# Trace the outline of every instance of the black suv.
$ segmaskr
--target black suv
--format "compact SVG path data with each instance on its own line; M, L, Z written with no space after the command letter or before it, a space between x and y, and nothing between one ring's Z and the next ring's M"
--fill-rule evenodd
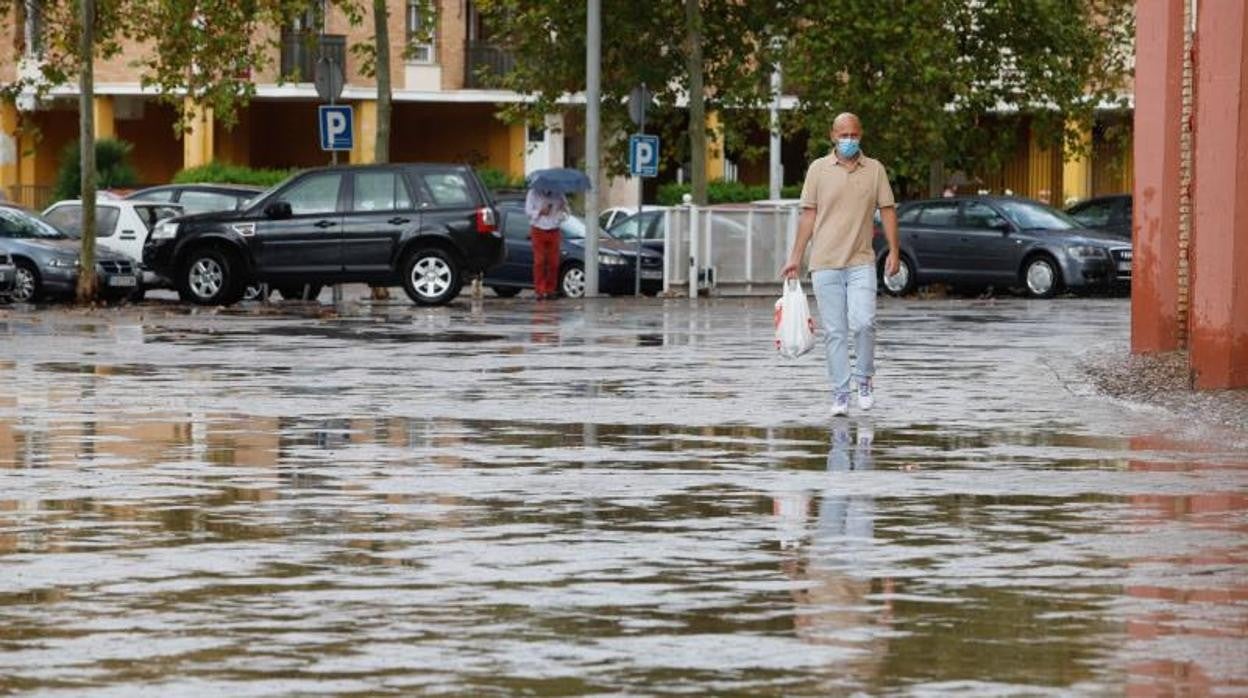
M158 225L144 246L143 263L174 286L184 300L205 305L228 305L240 300L247 285L261 281L277 288L284 297L315 296L325 283L359 282L381 285L401 285L414 302L421 305L443 305L458 296L466 275L480 273L501 262L506 251L490 196L471 167L460 165L424 164L388 164L312 169L293 176L241 211L225 211L173 218Z

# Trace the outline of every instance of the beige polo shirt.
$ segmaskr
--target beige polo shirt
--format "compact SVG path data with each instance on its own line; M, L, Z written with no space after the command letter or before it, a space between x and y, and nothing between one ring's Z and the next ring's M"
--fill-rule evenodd
M812 271L874 264L875 258L872 247L873 217L876 209L896 206L884 166L878 161L860 154L856 163L841 164L833 153L813 161L808 171L801 195L802 207L815 209L815 222L809 266Z

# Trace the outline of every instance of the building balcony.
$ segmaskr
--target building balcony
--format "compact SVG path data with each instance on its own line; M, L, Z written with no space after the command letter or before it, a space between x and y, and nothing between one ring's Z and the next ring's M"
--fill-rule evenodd
M514 59L511 53L498 46L468 40L466 44L465 79L463 84L470 89L485 89L498 87L501 79L514 69Z
M336 62L342 69L344 76L349 74L346 61L347 55L345 35L323 35L310 33L283 31L281 39L280 66L280 74L283 80L298 82L314 82L317 64L322 55Z

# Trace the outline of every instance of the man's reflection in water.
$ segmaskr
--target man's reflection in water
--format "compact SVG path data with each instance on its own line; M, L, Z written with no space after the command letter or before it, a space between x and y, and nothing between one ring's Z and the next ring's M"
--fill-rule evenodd
M825 488L817 496L817 508L808 546L786 545L795 551L784 564L785 571L792 579L807 582L793 592L796 605L794 620L796 635L808 643L845 648L845 658L838 666L838 687L863 684L879 674L888 646L888 628L891 622L891 607L888 601L871 600L870 596L892 592L892 581L875 579L870 576L874 539L875 502L873 496L846 494L842 482L854 471L873 471L874 428L869 420L836 419L833 424L827 467L828 477ZM808 503L803 514L811 514Z

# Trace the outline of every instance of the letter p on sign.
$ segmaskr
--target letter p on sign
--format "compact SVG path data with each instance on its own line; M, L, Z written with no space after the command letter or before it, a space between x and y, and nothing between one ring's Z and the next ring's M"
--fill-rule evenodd
M353 111L350 105L334 106L321 105L318 110L318 117L321 149L328 151L350 151L353 147Z

